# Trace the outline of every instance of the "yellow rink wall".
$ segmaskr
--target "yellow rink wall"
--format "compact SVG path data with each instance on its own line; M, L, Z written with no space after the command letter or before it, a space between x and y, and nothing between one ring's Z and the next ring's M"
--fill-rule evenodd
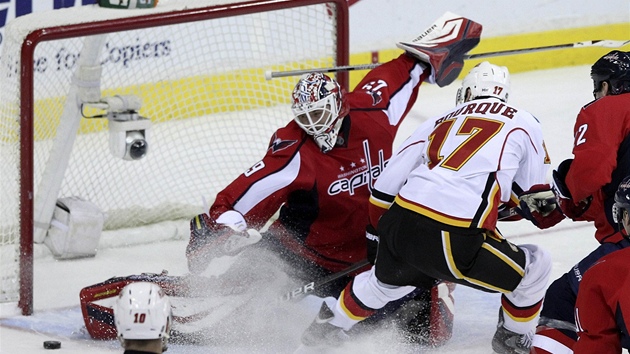
M151 96L141 97L144 102L153 102L158 96L162 107L168 107L166 111L155 112L150 106L143 107L140 112L143 116L150 117L153 121L157 115L166 120L175 119L184 119L201 115L261 107L290 102L289 96L270 99L269 85L265 85L264 70L260 68L253 68L225 74L209 75L201 77L187 77L168 83L146 84L152 88L144 92L152 92ZM630 40L630 22L609 25L531 33L488 38L482 38L479 44L470 54L482 53L561 44L600 39L613 40ZM475 65L484 60L488 60L497 65L507 66L512 74L521 72L579 65L590 65L603 55L616 48L596 47L551 50L533 53L501 56L485 59L477 59L467 60L460 75L460 80ZM52 126L56 126L60 118L55 114L51 116L45 112L61 112L63 101L58 98L38 100L35 104L35 115L46 117L35 121L35 140L45 139ZM88 133L106 129L106 120L82 120L79 133ZM278 71L310 67L328 67L329 58L318 62L290 63L273 69ZM192 91L207 92L207 97L195 97L195 109L174 112L180 106L189 100L184 93ZM350 54L350 64L355 65L372 63L374 52ZM403 53L398 48L377 51L378 63L386 62ZM297 77L275 79L282 90L289 92L298 79ZM350 71L350 89L354 88L368 71ZM116 90L105 90L102 95L126 94L127 88L120 88ZM630 52L630 44L618 49ZM190 88L187 92L178 88Z
M470 54L484 53L498 51L545 46L593 40L630 40L630 22L607 25L512 35L506 36L487 38L482 37L480 43ZM587 48L572 48L552 50L534 53L510 55L483 59L472 59L466 61L459 78L463 78L470 69L483 60L487 60L497 65L507 66L511 73L548 69L567 66L584 65L590 65L603 55L612 50L617 49L630 52L630 44L620 48L591 47ZM358 53L350 55L350 65L366 64L372 62L373 53ZM403 51L396 49L378 51L379 62L383 63L399 55ZM350 72L350 87L354 88L366 72Z

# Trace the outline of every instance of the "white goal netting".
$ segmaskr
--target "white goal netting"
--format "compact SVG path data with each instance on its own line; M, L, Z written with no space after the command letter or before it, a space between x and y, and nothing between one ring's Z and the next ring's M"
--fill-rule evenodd
M289 97L297 77L265 80L264 72L337 65L344 43L338 43L338 11L341 1L278 1L270 8L269 2L248 2L243 6L215 6L219 2L205 0L183 1L161 1L156 9L117 10L86 6L24 16L7 25L0 72L0 187L3 191L0 213L0 302L17 301L20 287L20 239L25 237L23 227L28 210L24 205L24 179L33 179L32 197L36 242L45 236L51 205L57 198L76 196L92 201L106 213L105 231L151 224L166 220L187 219L202 211L202 195L211 200L219 190L263 156L269 139L274 130L290 121ZM84 105L95 88L100 89L101 98L122 95L138 96L142 103L138 114L151 120L151 127L146 132L148 152L144 158L130 162L110 153L108 120L104 118L87 118L104 112ZM35 33L45 39L36 44L32 58L24 55L24 41ZM22 70L29 59L32 63L32 90ZM61 37L71 34L70 38L45 37L48 32L36 32L48 26ZM98 30L85 24L99 20ZM27 112L32 109L33 114L30 129ZM94 71L102 71L95 80ZM135 22L145 28L134 28Z

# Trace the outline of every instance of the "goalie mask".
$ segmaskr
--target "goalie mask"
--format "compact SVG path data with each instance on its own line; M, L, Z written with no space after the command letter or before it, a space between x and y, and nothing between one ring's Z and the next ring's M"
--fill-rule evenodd
M601 89L602 82L608 82L609 86L609 90L608 94L613 95L617 95L623 93L630 92L630 53L614 50L605 55L595 62L591 68L591 76L594 86L594 94L600 91Z
M308 134L312 136L314 140L324 154L333 149L336 143L338 134L344 117L348 112L344 99L344 94L343 90L335 80L321 73L310 73L302 76L293 90L292 97L293 100L292 109L296 123Z
M170 301L161 288L156 284L148 282L135 282L127 285L121 291L113 309L114 313L117 335L124 347L124 340L142 340L161 339L163 348L166 349L172 320L172 311Z
M484 61L474 67L463 80L462 87L458 89L456 100L456 105L478 98L494 97L499 99L504 102L507 102L510 91L510 76L507 67L494 65ZM470 97L466 98L467 92L470 92Z
M614 222L618 223L620 231L624 229L623 220L624 210L630 214L630 176L626 176L619 185L614 197L614 203L612 209L613 218Z

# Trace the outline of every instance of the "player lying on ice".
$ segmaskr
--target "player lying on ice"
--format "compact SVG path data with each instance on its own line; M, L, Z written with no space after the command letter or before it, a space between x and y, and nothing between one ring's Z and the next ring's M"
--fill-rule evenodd
M374 259L377 241L371 228L366 232L370 191L392 154L392 146L400 125L415 102L419 87L424 81L442 86L450 84L461 71L464 55L478 44L482 25L448 12L412 42L404 45L403 49L412 48L415 54L406 53L370 71L352 92L346 93L334 79L319 73L305 74L298 82L292 94L293 120L273 134L265 156L221 191L208 211L191 220L191 236L186 252L189 269L193 274L203 274L212 260L220 256L238 254L242 249L260 248L272 251L287 264L292 277L301 281L315 280L340 271L367 258ZM396 311L411 319L400 325L409 335L410 340L431 345L440 345L451 336L452 314L447 306L438 306L445 299L451 303L450 291L453 287L435 280L381 311L380 317ZM314 291L320 296L336 295L351 278L344 277ZM262 235L258 232L279 209L279 216ZM90 295L102 289L102 285L85 293L84 303L90 302Z
M371 317L390 302L399 300L419 288L428 288L437 278L488 292L502 292L498 327L491 345L497 353L528 353L551 268L551 259L547 252L535 245L515 245L504 238L496 229L499 207L503 204L521 199L519 213L541 228L553 226L564 218L556 204L550 187L545 181L550 162L544 146L540 122L528 112L507 103L510 87L508 69L482 61L465 78L457 96L457 107L422 124L402 145L393 156L375 184L370 199L370 222L377 230L380 240L375 265L351 280L332 303L324 302L316 319L303 334L302 343L306 346L335 345L347 338L347 332L360 322Z

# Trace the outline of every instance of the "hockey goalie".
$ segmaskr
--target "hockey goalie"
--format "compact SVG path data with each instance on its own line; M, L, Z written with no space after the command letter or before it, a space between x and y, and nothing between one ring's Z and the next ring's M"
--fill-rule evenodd
M174 331L199 334L196 338L201 341L216 340L217 325L210 331L189 331L187 327L202 318L206 319L203 327L208 328L218 321L228 321L232 316L213 316L227 307L252 309L269 308L272 296L265 299L265 290L278 295L287 287L338 274L367 258L372 262L378 249L378 237L373 226L368 226L368 202L373 184L391 157L394 139L401 124L416 101L419 87L424 82L445 86L453 82L462 70L464 56L479 43L482 28L480 24L451 13L446 13L414 39L396 44L405 52L398 57L370 71L352 92L346 92L335 79L321 73L306 74L299 79L292 93L293 120L272 135L265 156L221 191L208 211L193 218L190 224L191 234L186 253L190 276L172 277L165 274L143 275L115 278L84 289L81 293L82 307L89 333L96 338L111 338L112 312L96 300L115 295L126 283L140 280L158 283L170 297L185 297L189 302L174 303ZM374 322L392 320L410 342L433 346L443 345L451 337L453 316L453 284L433 283L417 289L406 298L382 310ZM312 295L324 298L339 293L354 275L370 266L367 261L363 267L312 289ZM225 257L236 260L227 272L215 278L203 275ZM262 235L258 232L279 209L279 216Z

